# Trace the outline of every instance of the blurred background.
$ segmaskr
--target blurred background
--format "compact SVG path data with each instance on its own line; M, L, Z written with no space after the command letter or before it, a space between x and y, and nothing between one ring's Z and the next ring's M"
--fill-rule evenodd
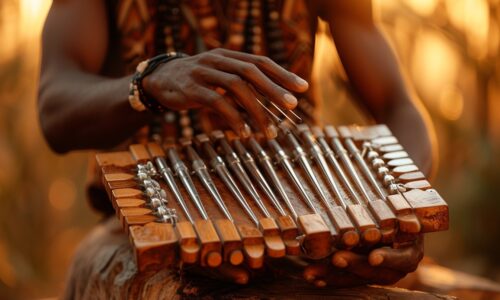
M458 270L500 281L500 50L500 0L375 0L374 10L381 26L398 55L402 69L408 81L431 115L439 140L439 169L432 183L451 206L451 224L449 232L429 234L426 239L426 254L440 264ZM0 5L0 272L0 299L56 297L64 285L65 274L76 245L100 218L91 210L84 199L84 186L88 153L74 153L61 157L52 153L44 141L40 131L36 108L37 85L40 59L40 33L47 12L51 4L51 0L1 0ZM320 92L325 99L336 99L325 103L325 111L343 111L338 115L325 115L325 120L337 123L366 123L364 117L352 103L348 83L327 32L323 23L317 34L316 60L321 62L321 67L313 71L321 86Z

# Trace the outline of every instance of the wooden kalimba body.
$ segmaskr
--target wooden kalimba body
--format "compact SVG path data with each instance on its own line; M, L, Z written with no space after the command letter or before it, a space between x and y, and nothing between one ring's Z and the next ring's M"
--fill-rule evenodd
M413 240L418 234L448 229L448 205L432 187L385 125L311 128L303 124L292 130L282 128L277 139L268 141L252 137L243 141L230 132L215 131L208 135L198 135L192 140L166 141L162 145L155 143L130 145L129 151L97 154L97 161L102 171L102 178L117 215L130 238L139 270L176 266L180 263L216 267L225 262L235 265L244 264L250 268L262 268L266 256L278 258L288 255L303 255L315 260L330 256L336 249L369 249L387 245L397 246Z

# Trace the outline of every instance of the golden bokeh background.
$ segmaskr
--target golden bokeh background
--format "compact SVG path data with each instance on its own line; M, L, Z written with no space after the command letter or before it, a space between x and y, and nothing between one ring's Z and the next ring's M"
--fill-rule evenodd
M429 112L436 128L439 144L439 168L433 184L449 203L451 211L451 227L448 232L431 234L426 238L426 254L442 265L500 281L500 51L500 0L375 0L375 14L398 56L407 81ZM84 186L88 153L82 152L61 156L54 155L47 146L41 134L36 108L37 87L40 58L40 35L43 22L50 6L51 0L1 0L0 6L0 299L56 297L64 285L64 279L73 251L78 243L99 219L98 215L92 212L84 198ZM341 114L325 114L325 119L335 123L365 123L365 118L352 101L349 85L324 25L318 30L314 75L321 88L317 91L326 99L325 112L342 111Z

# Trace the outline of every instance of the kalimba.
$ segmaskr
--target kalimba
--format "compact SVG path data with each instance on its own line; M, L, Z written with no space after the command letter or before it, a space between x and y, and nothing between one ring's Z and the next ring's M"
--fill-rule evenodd
M386 245L393 246L412 241L420 233L440 231L448 229L448 206L432 187L385 125L364 126L314 127L299 125L291 129L282 126L277 139L267 140L255 136L242 140L233 133L219 131L198 135L193 139L168 140L162 143L134 144L126 151L97 154L97 161L102 171L102 179L120 221L130 238L139 270L176 266L180 263L216 267L225 262L236 266L242 264L255 269L262 267L265 257L279 258L288 255L301 255L313 259L322 259L329 256L337 249L370 249Z

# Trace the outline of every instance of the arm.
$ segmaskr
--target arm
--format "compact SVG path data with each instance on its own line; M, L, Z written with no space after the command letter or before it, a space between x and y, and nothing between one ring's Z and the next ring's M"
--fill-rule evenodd
M372 114L376 121L387 124L410 154L421 170L425 173L431 172L433 156L431 139L435 139L433 133L430 129L432 125L429 117L420 102L411 96L406 88L395 56L382 34L373 22L371 1L366 0L358 1L319 1L317 14L329 23L333 38L343 65L349 78L358 94L362 105Z
M43 32L43 49L38 108L43 132L50 146L57 152L61 153L76 149L109 147L117 144L145 124L149 114L142 114L133 110L128 103L128 93L129 77L113 79L96 75L101 71L106 55L108 44L108 26L104 1L95 0L85 1L72 0L68 1L59 1L55 0L51 8Z
M130 106L127 99L130 76L114 79L95 75L100 72L107 54L108 42L106 7L101 0L68 0L54 2L44 27L41 79L39 94L39 112L42 128L48 142L54 150L61 153L76 149L103 148L112 146L122 141L146 123L151 114L135 112ZM249 84L272 101L287 109L293 109L297 103L296 98L288 91L303 92L308 88L308 83L264 57L220 49L172 61L161 66L143 80L143 84L146 94L153 96L164 106L174 111L205 106L219 113L235 131L243 135L250 135L250 129L235 106L235 102L244 108L269 138L275 137L277 131L256 101ZM213 91L219 86L228 92L223 96Z

